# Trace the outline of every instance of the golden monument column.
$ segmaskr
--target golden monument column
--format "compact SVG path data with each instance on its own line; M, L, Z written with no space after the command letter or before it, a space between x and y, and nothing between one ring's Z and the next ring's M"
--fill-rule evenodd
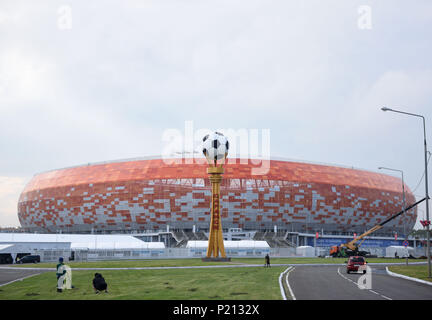
M227 157L229 146L228 140L221 133L215 132L204 137L203 142L203 152L209 164L207 171L212 186L211 209L211 213L210 230L206 258L203 258L203 261L231 261L226 256L223 237L220 204L220 186L222 179L222 175L224 172L223 165Z

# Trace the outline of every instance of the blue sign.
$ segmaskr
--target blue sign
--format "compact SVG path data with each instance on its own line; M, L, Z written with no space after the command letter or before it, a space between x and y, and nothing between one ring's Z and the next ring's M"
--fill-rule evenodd
M337 245L338 246L342 244L346 243L352 240L352 238L323 238L315 239L311 237L307 239L307 245L314 246L315 241L317 247L328 247ZM390 246L401 245L402 241L398 240L382 239L366 239L361 246L364 247L379 247L384 248Z
M403 243L403 246L408 247L409 244L407 240L406 239Z

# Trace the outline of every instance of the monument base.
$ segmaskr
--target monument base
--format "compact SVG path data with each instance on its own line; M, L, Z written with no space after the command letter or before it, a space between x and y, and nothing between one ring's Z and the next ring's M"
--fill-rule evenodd
M231 258L227 257L206 257L202 258L202 261L205 262L230 262L231 260Z

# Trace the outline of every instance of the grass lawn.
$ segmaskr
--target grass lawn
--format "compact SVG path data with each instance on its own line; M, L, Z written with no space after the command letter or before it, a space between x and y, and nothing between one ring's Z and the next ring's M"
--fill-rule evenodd
M32 299L55 300L61 299L88 300L112 299L119 300L125 299L130 300L193 300L197 299L204 300L278 300L282 299L278 281L279 275L287 268L281 267L264 268L260 267L251 267L247 268L172 269L162 270L109 270L101 272L108 284L109 293L94 294L91 282L95 271L72 271L72 282L76 289L66 290L62 293L57 293L55 272L49 271L39 275L1 287L0 288L0 301L9 299L18 300Z
M202 262L200 258L191 258L187 259L166 259L144 260L127 260L105 261L79 262L65 262L72 268L126 268L155 267L195 266L223 265L242 264L251 264L264 265L264 258L232 258L230 262ZM271 264L340 264L344 264L347 258L280 258L275 257L271 258ZM404 263L405 260L401 259L385 258L369 258L366 260L370 263L396 263L394 262ZM56 262L50 263L27 264L19 265L13 265L17 267L46 268L55 268ZM425 260L412 260L418 262L427 261Z
M390 266L389 269L392 272L423 280L427 281L432 282L432 278L428 278L428 268L427 263L426 265L422 265L394 266Z
M196 259L162 259L148 260L144 259L140 260L115 260L83 262L64 262L72 268L129 268L152 267L175 267L192 266L215 265L221 265L228 264L225 262L204 262L200 259ZM57 262L50 262L52 263L22 264L13 265L17 267L42 268L55 268Z

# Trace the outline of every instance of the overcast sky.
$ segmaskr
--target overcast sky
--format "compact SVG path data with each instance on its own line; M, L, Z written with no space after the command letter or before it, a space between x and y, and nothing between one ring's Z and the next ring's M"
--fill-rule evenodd
M379 166L403 170L406 182L420 200L424 195L424 181L416 188L424 171L422 119L379 110L385 106L426 116L428 143L432 151L432 1L363 0L233 1L176 0L140 1L33 1L1 0L0 9L0 226L18 226L17 203L20 192L35 173L85 163L162 154L166 143L162 137L167 130L174 129L184 132L186 123L193 124L193 129L269 130L271 156L349 166L400 176L394 172L377 170ZM422 205L418 216L424 220L425 210Z

